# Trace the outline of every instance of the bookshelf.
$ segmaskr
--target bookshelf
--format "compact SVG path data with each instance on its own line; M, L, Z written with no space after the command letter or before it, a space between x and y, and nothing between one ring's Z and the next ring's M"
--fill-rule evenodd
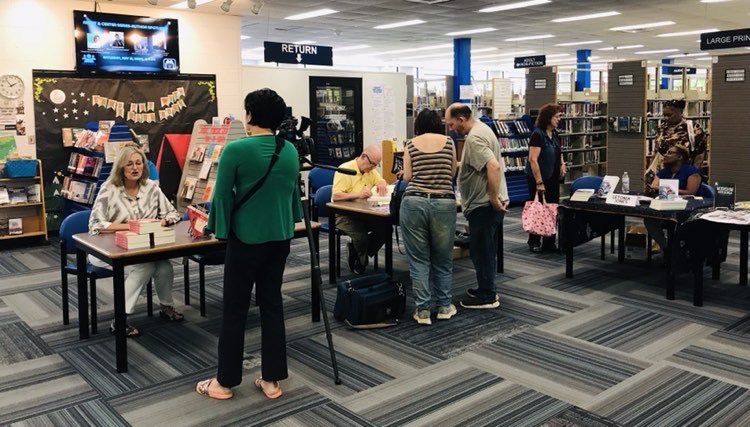
M44 198L42 167L41 161L37 159L37 171L35 176L30 177L0 178L0 187L4 188L6 192L23 189L23 197L27 200L13 203L13 198L9 197L9 203L0 203L0 241L23 238L42 237L46 240L48 236ZM29 187L38 185L37 197L29 201ZM10 234L13 227L18 234Z

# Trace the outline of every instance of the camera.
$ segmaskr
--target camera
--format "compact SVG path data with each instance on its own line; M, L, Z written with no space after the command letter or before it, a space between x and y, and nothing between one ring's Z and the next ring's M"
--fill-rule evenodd
M311 126L312 120L304 116L299 120L291 114L291 108L288 108L286 117L277 130L277 135L289 141L294 145L298 152L300 157L312 156L311 160L314 163L317 157L314 149L314 141L310 136L306 136L305 133Z

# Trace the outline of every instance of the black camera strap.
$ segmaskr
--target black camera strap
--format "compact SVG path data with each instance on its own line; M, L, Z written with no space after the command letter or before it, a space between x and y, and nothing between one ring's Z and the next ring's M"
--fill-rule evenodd
M278 160L281 151L285 144L285 140L278 135L274 137L276 142L275 150L271 159L268 167L263 177L258 180L253 186L234 206L232 212L233 214L248 200L262 187L269 175L273 167Z

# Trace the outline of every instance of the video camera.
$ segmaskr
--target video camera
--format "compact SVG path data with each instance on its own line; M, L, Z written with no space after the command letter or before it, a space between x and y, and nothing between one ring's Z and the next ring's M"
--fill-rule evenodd
M301 121L292 115L290 106L287 109L287 116L277 129L277 134L292 143L298 151L300 157L312 156L311 160L314 163L317 157L314 149L314 141L310 136L306 136L305 132L309 129L312 124L312 120L306 117L301 117Z

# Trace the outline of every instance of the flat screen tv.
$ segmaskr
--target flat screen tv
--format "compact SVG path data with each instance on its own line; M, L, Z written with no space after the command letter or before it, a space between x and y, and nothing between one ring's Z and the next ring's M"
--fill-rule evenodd
M154 18L80 11L74 11L76 59L76 71L83 73L135 73L178 74L179 70L178 23L175 19Z

